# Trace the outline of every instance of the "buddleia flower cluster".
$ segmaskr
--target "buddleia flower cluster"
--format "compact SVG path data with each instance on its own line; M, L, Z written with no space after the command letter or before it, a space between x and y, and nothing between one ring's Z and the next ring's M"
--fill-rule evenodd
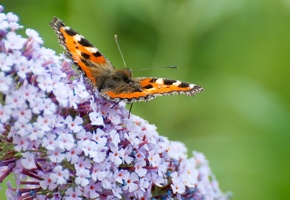
M5 14L1 5L0 10L0 135L0 182L7 180L8 175L13 175L13 183L8 182L6 193L7 199L65 199L70 200L93 199L183 199L206 200L216 199L223 200L228 199L227 195L221 192L217 182L211 171L203 154L194 151L191 158L187 158L187 148L180 142L170 141L156 132L156 127L139 117L128 113L124 103L117 104L103 99L87 80L75 70L73 65L61 55L57 56L53 50L43 47L43 41L35 30L25 29L26 36L24 37L16 33L22 26L18 24L18 16L12 13Z

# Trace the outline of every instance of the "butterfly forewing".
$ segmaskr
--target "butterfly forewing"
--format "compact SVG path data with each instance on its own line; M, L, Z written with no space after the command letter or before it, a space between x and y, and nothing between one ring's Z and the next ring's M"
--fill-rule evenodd
M179 81L175 80L160 78L141 77L133 79L136 81L141 85L142 90L140 91L134 92L134 91L126 93L116 93L113 91L109 91L105 92L104 96L109 99L112 100L119 101L121 100L126 102L129 103L141 101L148 101L158 96L161 96L177 94L184 94L190 96L192 96L198 93L203 91L203 88L197 85Z
M50 25L55 31L58 37L59 43L68 51L68 55L72 60L76 64L77 64L90 80L96 85L96 80L98 76L112 72L114 68L111 64L100 52L97 48L92 45L89 41L72 29L64 24L60 19L54 18Z

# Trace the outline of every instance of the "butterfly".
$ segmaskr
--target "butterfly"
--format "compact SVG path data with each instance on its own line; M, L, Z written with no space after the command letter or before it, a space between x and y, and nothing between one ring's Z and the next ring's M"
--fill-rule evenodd
M183 94L191 96L203 91L203 88L198 85L171 79L147 77L141 77L133 78L131 71L127 68L123 69L115 69L109 60L93 45L81 35L66 25L58 18L54 17L53 21L50 24L57 36L60 45L67 51L65 55L69 58L85 73L86 77L90 79L94 87L98 89L100 95L109 100L117 102L123 101L126 103L130 103L142 101L148 101L158 96L177 94Z

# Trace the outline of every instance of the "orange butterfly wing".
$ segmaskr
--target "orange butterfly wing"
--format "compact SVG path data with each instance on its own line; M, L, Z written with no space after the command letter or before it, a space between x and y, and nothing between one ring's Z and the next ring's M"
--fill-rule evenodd
M84 71L86 75L93 83L95 86L97 81L97 77L103 74L110 74L115 70L111 63L99 52L97 48L92 45L89 41L72 29L64 24L60 19L54 17L54 18L50 25L54 30L57 34L59 43L67 50L67 54L74 62L74 63L80 67L82 71Z
M116 93L113 91L106 91L104 95L107 99L115 100L122 100L128 103L136 102L141 101L147 101L156 98L157 96L161 96L177 94L184 94L190 96L192 96L198 93L203 91L203 88L197 85L179 81L175 80L165 79L161 78L139 77L134 79L133 80L137 82L141 85L141 91L138 91L134 92L134 91L126 93Z

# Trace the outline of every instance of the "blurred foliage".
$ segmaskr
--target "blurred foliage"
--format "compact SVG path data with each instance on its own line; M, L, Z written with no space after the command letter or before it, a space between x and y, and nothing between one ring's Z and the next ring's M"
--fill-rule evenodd
M205 88L205 92L193 98L182 96L161 97L149 102L134 104L132 112L146 119L157 126L160 134L186 143L189 153L194 150L203 152L207 157L223 191L233 191L235 200L253 199L257 200L290 199L289 185L290 175L290 144L290 92L289 88L290 70L290 0L267 1L261 0L218 0L214 1L206 0L144 0L136 1L132 0L112 1L88 0L79 1L75 0L58 1L14 0L1 0L6 12L13 12L20 16L20 23L39 32L45 41L44 45L61 53L63 49L58 45L55 34L48 25L53 16L57 16L92 42L118 67L123 67L121 57L113 38L113 34L118 34L120 44L128 66L132 68L135 76L151 76L172 78L199 84ZM179 69L153 69L142 71L137 69L153 66L171 66L178 65Z

